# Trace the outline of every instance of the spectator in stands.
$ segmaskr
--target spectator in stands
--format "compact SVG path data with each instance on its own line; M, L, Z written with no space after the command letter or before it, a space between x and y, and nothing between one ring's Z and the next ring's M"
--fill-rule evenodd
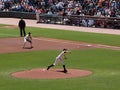
M54 14L53 13L51 9L50 7L47 12L48 15Z
M36 18L38 24L40 21L40 13L41 13L40 9L37 8L35 12L36 12Z
M88 12L90 12L94 9L96 11L100 11L96 13L97 14L95 15L103 16L118 17L115 15L119 12L120 8L120 4L119 0L3 0L2 2L4 6L4 8L3 6L4 11L9 11L9 9L14 10L20 11L31 12L35 13L35 8L40 8L44 7L44 9L45 13L49 13L49 14L52 12L48 12L48 11L50 7L53 14L60 13L64 8L64 11L68 12L67 14L70 15L77 15L79 14L78 10L76 13L76 8L79 8L81 12L82 11L83 11L85 15L89 15L90 14L91 16L91 13ZM68 11L68 7L69 9L70 12L69 13ZM93 14L93 11L92 14L93 17L95 14ZM14 7L15 9L12 8ZM72 13L73 11L73 14Z
M4 0L4 11L9 11L9 10L11 6L10 0Z
M67 16L74 15L81 15L80 11L81 12L83 12L81 13L85 15L83 16L90 16L107 17L120 17L120 0L2 0L2 5L0 2L0 9L4 11L8 11L12 10L17 11L29 12L36 13L36 8L40 8L41 15L42 14L56 14L64 16L69 15ZM93 22L95 23L95 21L91 20L86 21L86 20L81 21L85 24L82 25L86 26L86 22L90 22L91 23L90 26L92 26ZM106 24L100 21L98 25L99 25ZM69 21L66 17L65 21L67 20ZM89 26L89 24L87 23L87 26Z
M3 10L4 6L4 5L2 1L0 1L0 11Z
M116 17L120 18L120 10L116 15Z

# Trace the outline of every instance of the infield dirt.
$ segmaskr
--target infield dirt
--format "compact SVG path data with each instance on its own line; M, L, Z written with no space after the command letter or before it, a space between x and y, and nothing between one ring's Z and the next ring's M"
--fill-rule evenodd
M0 38L0 53L5 53L20 52L24 52L36 50L60 50L64 48L66 48L70 50L78 50L82 49L97 48L103 48L116 50L120 50L120 47L111 46L95 44L92 44L80 42L75 42L66 40L62 40L49 38L40 37L38 38L33 38L33 44L34 48L30 49L28 45L27 44L27 48L25 49L22 48L23 44L23 38ZM61 69L52 69L48 71L44 70L40 68L39 69L35 69L29 70L13 73L12 76L19 78L32 78L36 79L41 78L39 79L60 78L68 78L84 76L92 74L92 72L84 70L70 69L68 69L68 73L66 74L61 71ZM44 24L36 24L36 20L26 20L27 24L27 26L37 27L46 28L50 28L66 30L82 31L85 32L103 33L110 34L120 34L120 31L118 30L110 29L92 28L81 27L71 26L60 25ZM1 24L15 25L13 26L7 26L4 28L16 28L18 23L19 19L9 18L0 18Z

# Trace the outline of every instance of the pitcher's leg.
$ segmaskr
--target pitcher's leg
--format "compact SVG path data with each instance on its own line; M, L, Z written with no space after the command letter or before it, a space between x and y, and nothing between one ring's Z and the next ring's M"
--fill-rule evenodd
M55 62L53 62L55 63L47 67L47 71L48 70L52 67L56 65L57 65L60 60L59 58L56 58Z
M51 64L51 65L47 67L47 71L48 70L55 65Z
M67 73L67 69L66 69L65 65L63 65L64 71L64 73Z

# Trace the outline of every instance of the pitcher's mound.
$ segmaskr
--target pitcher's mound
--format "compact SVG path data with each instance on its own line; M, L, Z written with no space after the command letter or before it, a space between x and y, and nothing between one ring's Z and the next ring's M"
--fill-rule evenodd
M48 70L44 69L32 69L32 70L17 72L12 74L12 76L16 77L17 78L21 78L36 79L50 79L65 78L73 78L78 77L87 76L93 73L90 71L85 70L73 69L68 69L68 72L66 73L63 72L63 69L52 69Z

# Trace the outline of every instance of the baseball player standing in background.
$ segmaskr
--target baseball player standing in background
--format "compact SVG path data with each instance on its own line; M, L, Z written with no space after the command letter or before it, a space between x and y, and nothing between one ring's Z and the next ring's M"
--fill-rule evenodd
M64 63L64 60L67 59L66 55L64 55L68 52L71 52L66 49L63 49L61 53L57 56L55 62L51 65L47 67L47 71L48 70L52 67L59 63L60 61L62 64L64 69L64 73L67 73L67 70Z
M32 43L32 36L30 32L24 37L24 41L23 48L25 48L26 43L29 42L31 46L30 48L33 48Z

